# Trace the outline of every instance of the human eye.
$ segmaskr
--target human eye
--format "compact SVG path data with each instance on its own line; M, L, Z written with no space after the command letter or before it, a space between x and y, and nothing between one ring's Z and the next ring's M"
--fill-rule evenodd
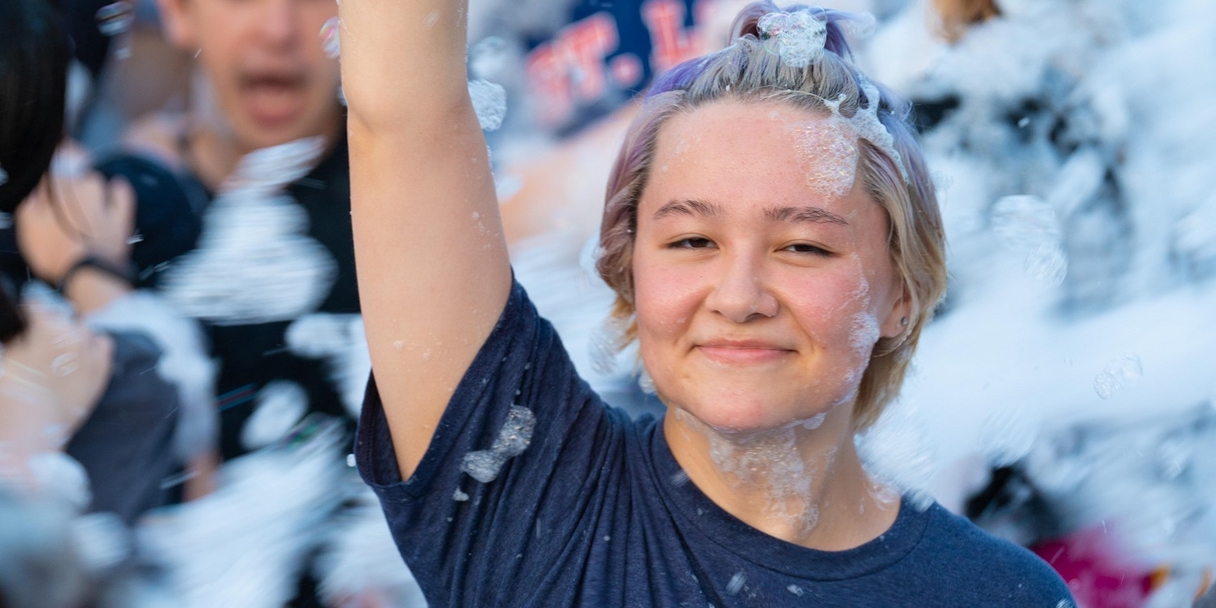
M688 237L672 242L668 248L679 249L706 249L714 246L713 241L703 237Z
M807 243L793 243L783 248L782 250L794 253L815 255L823 257L830 257L832 253L820 247Z

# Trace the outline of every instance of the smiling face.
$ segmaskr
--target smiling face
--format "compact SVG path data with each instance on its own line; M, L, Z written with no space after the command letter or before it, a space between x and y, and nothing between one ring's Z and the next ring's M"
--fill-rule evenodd
M328 133L338 119L339 109L336 93L339 80L339 63L324 53L320 32L326 21L337 14L337 4L331 0L161 0L160 4L170 38L187 52L199 51L198 60L207 78L213 99L225 120L226 126L248 150L284 143L303 137Z
M649 179L639 204L633 258L634 299L641 356L663 401L718 430L734 432L767 430L811 419L837 406L851 407L875 342L882 336L897 336L908 307L887 247L887 213L857 185L841 188L839 176L856 169L855 135L838 121L772 102L718 101L673 118L660 131Z

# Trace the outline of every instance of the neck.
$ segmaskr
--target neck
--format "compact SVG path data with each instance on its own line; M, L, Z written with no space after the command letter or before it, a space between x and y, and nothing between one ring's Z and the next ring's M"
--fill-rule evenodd
M209 127L200 127L188 133L185 143L185 161L197 177L208 189L215 191L234 170L242 157L252 151L233 137L228 137Z
M707 426L685 411L670 406L664 421L664 433L676 459L694 484L716 504L751 527L788 542L823 551L840 551L860 546L886 532L894 522L899 510L898 494L873 482L864 471L854 446L850 407L838 407L827 413L820 425L796 424L777 429L750 433L725 433Z

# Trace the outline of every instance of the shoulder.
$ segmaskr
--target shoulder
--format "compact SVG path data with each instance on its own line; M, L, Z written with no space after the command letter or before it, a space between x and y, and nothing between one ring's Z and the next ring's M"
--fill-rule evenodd
M131 258L140 272L139 286L146 287L157 284L156 275L144 273L187 252L194 248L202 232L202 212L209 200L209 195L203 187L189 175L177 172L158 158L137 152L125 151L100 159L94 167L109 180L118 177L124 178L134 190L136 203L135 226L140 238L132 247Z
M121 146L96 160L93 166L108 179L123 177L133 186L141 209L136 210L146 215L145 207L150 203L157 207L168 208L174 213L198 214L210 196L184 166L178 153L177 139L181 129L181 116L167 114L158 114L138 119L129 127ZM147 221L147 217L141 217L139 221Z
M948 583L956 590L968 589L977 597L996 604L1054 606L1064 600L1071 601L1071 595L1063 580L1046 562L1026 549L1008 541L989 534L966 519L954 514L934 503L928 510L929 521L921 545L921 556L941 568L938 575L954 579Z

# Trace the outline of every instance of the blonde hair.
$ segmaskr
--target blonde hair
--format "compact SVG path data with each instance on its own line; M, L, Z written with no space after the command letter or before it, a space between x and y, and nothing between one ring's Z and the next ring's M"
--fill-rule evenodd
M878 118L892 136L897 159L865 139L859 139L858 175L871 197L886 210L890 222L888 249L911 304L909 322L899 336L879 339L860 384L854 416L856 431L871 425L898 394L922 329L945 292L946 279L944 234L934 189L917 142L906 121L907 105L874 83L869 83L855 67L841 26L858 18L852 14L797 6L786 10L805 10L827 25L827 40L823 56L805 67L791 66L769 48L756 27L761 16L778 10L771 1L751 3L737 16L732 36L733 44L724 50L678 65L655 80L627 134L608 181L597 265L600 275L617 294L612 316L626 323L625 344L636 339L632 254L639 201L648 181L659 131L670 117L720 99L778 103L826 116L832 111L824 100L841 100L838 111L846 119L878 102ZM872 84L881 99L867 99L862 85ZM908 176L906 182L899 166L901 160Z

